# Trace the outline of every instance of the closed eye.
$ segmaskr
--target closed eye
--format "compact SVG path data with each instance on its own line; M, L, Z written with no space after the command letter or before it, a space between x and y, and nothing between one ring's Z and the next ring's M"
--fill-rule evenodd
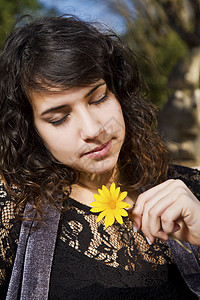
M62 124L67 121L68 121L69 114L66 115L62 118L60 120L54 121L50 121L48 122L55 126L61 125Z
M92 104L97 105L102 103L106 101L108 97L108 93L106 90L106 92L99 100L91 102L90 105Z
M68 112L65 116L58 120L49 120L49 123L53 125L54 126L58 126L69 121L69 117L70 115ZM101 104L107 100L109 96L109 93L107 89L103 95L102 93L102 97L98 100L90 102L89 105L92 105L93 104L97 106Z

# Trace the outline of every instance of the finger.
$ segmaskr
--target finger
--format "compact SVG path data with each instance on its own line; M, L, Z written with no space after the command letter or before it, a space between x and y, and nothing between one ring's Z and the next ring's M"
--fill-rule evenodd
M149 210L158 201L162 198L164 198L171 194L172 201L173 203L173 199L177 198L183 194L188 193L192 193L190 191L184 183L180 180L168 180L163 183L155 187L154 187L140 195L137 200L135 206L133 210L133 217L138 228L142 227L141 226L141 219L145 209Z
M187 237L194 235L194 231L199 235L199 228L198 224L196 228L192 225L196 224L199 217L199 202L198 204L190 197L188 193L180 195L182 196L177 196L177 199L162 211L161 208L160 219L160 232L156 227L157 233L150 229L149 230L150 234L161 239L165 239L166 235L165 234L169 235L170 234L180 240L185 241L189 241ZM154 219L149 227L153 226ZM198 217L194 217L196 212L197 212Z
M143 207L145 202L155 197L159 192L164 193L164 194L169 192L168 189L168 188L174 180L168 180L163 183L156 186L144 192L139 195L135 204L134 211L139 214L143 211Z
M159 217L157 217L156 221L154 218L150 221L151 225L149 225L149 231L152 236L166 240L168 240L168 235L176 232L180 230L181 228L178 222L180 222L182 215L182 208L180 204L181 201L175 201L174 203L167 207L161 212ZM159 222L160 224L160 229L159 226ZM155 226L154 228L154 224L156 224Z
M187 208L186 211L183 205L182 207L182 202L180 199L166 209L161 216L161 224L163 231L164 231L169 234L174 234L172 233L176 232L182 228L178 224L184 220L184 216L186 216L186 212ZM177 225L174 225L175 224Z
M145 199L150 197L150 198L157 194L160 190L164 190L175 182L177 181L174 179L169 179L164 182L153 187L140 194L144 200L145 200Z
M133 218L139 230L142 224L142 217L145 213L146 210L148 212L151 207L152 207L161 199L168 196L170 194L171 190L172 189L167 188L170 184L169 180L167 184L167 182L165 182L165 188L160 189L160 188L155 190L153 187L154 191L152 194L152 189L151 189L147 191L140 195L139 196L137 200L134 208L132 212ZM155 192L156 190L156 194Z
M161 221L161 217L164 212L176 199L172 199L171 194L168 194L168 195L162 198L155 202L154 203L154 204L149 207L149 203L148 203L144 206L144 210L142 218L142 230L145 235L149 237L151 241L153 241L155 237L162 238L167 241L168 237L167 233L163 233Z

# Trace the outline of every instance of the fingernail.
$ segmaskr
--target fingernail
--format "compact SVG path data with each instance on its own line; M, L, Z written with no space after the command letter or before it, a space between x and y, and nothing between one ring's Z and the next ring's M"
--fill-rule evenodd
M136 233L137 231L137 227L135 223L133 221L133 232Z
M149 245L151 245L152 244L149 238L147 236L145 237Z

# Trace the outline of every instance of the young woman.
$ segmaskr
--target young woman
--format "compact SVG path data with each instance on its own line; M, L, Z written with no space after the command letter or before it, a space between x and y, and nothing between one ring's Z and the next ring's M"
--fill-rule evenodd
M198 249L200 242L200 217L199 189L200 175L198 171L178 166L168 166L166 159L166 152L161 140L155 129L156 119L156 108L144 97L145 93L133 54L113 32L107 32L97 24L90 24L71 16L51 18L42 18L17 28L9 36L2 50L0 60L0 101L1 189L0 266L0 291L1 299L185 299L197 299L200 294L200 271ZM99 219L97 212L90 212L94 197L104 197L100 205L105 204L110 196L105 187L112 189L110 206ZM120 189L114 190L113 182L124 192L128 192L118 212L114 214ZM180 245L168 236L188 243L189 253ZM127 202L130 206L128 218L122 208L128 207ZM94 196L99 192L101 196Z

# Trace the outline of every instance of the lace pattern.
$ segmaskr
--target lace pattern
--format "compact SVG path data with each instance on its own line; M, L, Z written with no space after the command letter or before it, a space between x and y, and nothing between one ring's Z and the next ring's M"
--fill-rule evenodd
M82 255L116 269L125 274L131 273L137 271L137 280L134 282L143 286L145 282L144 277L147 276L153 278L152 282L166 281L166 265L174 262L171 252L167 244L158 240L150 246L147 242L141 231L134 233L132 227L132 221L127 218L124 219L124 223L122 225L114 223L114 225L107 228L104 225L104 219L97 223L96 220L98 216L90 212L90 208L71 199L70 198L71 207L62 217L60 230L58 234L59 239L65 243L67 248L69 247L75 250Z
M2 182L0 182L0 216L1 214L0 223L0 287L4 285L9 279L14 261L15 253L17 248L19 231L20 229L20 222L15 219L14 212L14 201L7 192Z
M122 266L126 270L134 270L140 266L139 260L145 261L151 264L154 271L157 267L157 265L164 265L162 264L173 262L173 258L167 244L158 240L151 246L148 244L141 231L134 233L132 227L132 221L126 218L122 225L114 224L116 225L106 228L104 225L104 220L102 220L97 224L96 220L97 216L89 212L89 208L83 205L84 208L82 210L74 206L70 209L77 213L77 219L77 220L71 220L62 225L62 230L59 238L76 250L80 252L82 251L81 243L86 244L86 237L88 237L88 231L92 231L89 234L90 236L87 243L87 249L84 249L84 254L89 257L103 262L108 265L116 268L122 265L118 258L119 257L118 253L124 252L124 255L128 258L127 263ZM75 203L76 201L72 200L75 205L81 206L81 203ZM139 254L140 260L135 255ZM78 219L83 219L81 223ZM87 235L83 233L87 231ZM84 241L82 238L84 235ZM71 215L70 211L69 215Z
M153 245L149 246L141 232L134 234L131 227L131 222L127 219L122 226L115 224L115 226L105 229L103 222L96 223L96 215L89 212L82 207L75 205L70 208L71 214L71 219L69 219L60 226L59 239L62 243L66 243L70 248L78 254L83 255L87 258L103 264L110 267L118 273L122 272L131 273L145 268L151 272L160 270L167 265L173 264L173 259L169 249L165 243L156 241ZM14 201L7 192L2 182L0 180L0 272L0 294L3 300L3 291L6 291L11 273L18 242L20 227L20 222L14 218ZM200 171L180 166L171 166L169 170L169 178L179 179L183 180L196 196L200 200ZM87 229L87 240L84 233Z

